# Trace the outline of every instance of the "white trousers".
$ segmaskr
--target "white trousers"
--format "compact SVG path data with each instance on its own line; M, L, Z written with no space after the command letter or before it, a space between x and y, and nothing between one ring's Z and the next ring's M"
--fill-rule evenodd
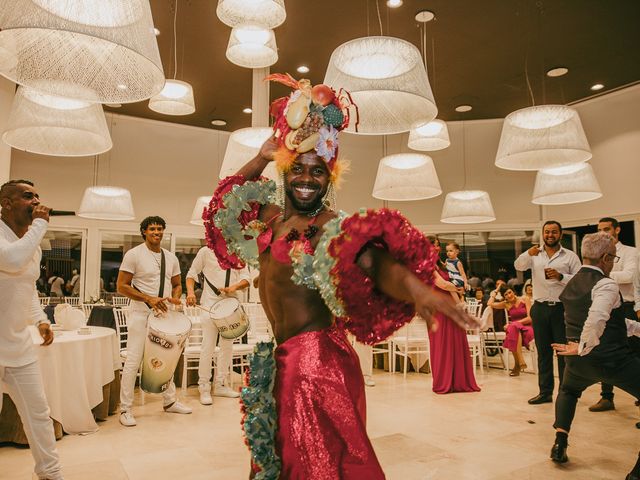
M35 472L39 479L47 479L58 480L62 478L53 425L47 400L45 395L41 373L37 361L20 367L0 367L0 411L2 407L3 382L6 387L6 392L15 404L23 425L35 463Z
M363 344L357 341L353 341L353 346L358 356L363 376L372 376L373 372L373 359L372 346Z
M200 316L203 333L202 347L199 362L199 367L198 372L199 376L198 385L206 385L210 383L212 375L212 361L215 350L215 344L219 331L207 313ZM227 339L220 337L219 343L220 351L216 364L216 373L214 381L216 385L224 385L231 365L233 340Z
M142 362L147 331L147 319L148 313L140 311L130 311L127 320L127 354L122 373L120 399L120 405L121 411L129 411L132 409L136 376ZM173 380L172 380L162 394L164 408L176 402L176 389Z

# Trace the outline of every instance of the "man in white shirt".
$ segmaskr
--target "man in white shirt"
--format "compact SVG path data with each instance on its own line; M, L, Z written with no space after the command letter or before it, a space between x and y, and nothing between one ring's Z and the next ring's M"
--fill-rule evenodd
M577 402L584 390L597 382L606 382L621 388L636 398L640 397L640 359L631 354L627 337L633 335L640 336L640 323L625 318L619 287L614 280L608 277L614 265L619 259L616 253L615 239L603 231L585 236L582 243L583 266L567 285L560 297L565 307L565 319L567 343L553 345L559 356L566 359L566 371L556 402L556 418L554 424L556 439L551 451L551 459L559 464L568 461L567 454L568 436L575 413ZM627 476L626 480L640 480L640 456L635 466Z
M615 218L610 217L606 217L599 220L598 227L598 231L607 233L614 238L616 247L616 254L620 260L614 264L609 276L613 280L618 284L623 300L623 307L626 318L637 319L634 309L634 294L633 281L638 263L638 255L637 250L633 247L623 245L619 240L619 236L621 229L619 223ZM595 404L589 407L590 411L597 412L606 411L615 409L614 400L613 386L603 382L601 389L601 399Z
M77 269L73 269L72 272L72 277L67 287L70 292L72 296L79 296L80 288L80 277L79 273Z
M120 423L128 428L137 424L132 412L133 396L137 372L142 361L147 330L147 318L151 311L159 315L168 310L166 302L176 305L181 305L180 298L182 293L179 261L174 254L160 247L166 225L165 220L157 216L149 216L140 223L140 231L145 242L126 252L120 267L117 282L117 292L132 299L127 318L127 356L122 370L120 405L121 410ZM163 407L165 412L171 413L188 414L192 412L191 408L176 401L176 389L172 380L163 392ZM164 283L161 279L163 256L166 263Z
M52 296L61 297L65 296L63 290L65 284L64 280L57 271L49 278L48 283L50 286L50 295Z
M581 264L575 253L561 246L562 228L559 222L551 220L544 223L542 228L543 248L535 245L518 257L513 264L518 271L532 270L533 297L534 302L530 312L534 333L535 343L538 354L538 374L539 394L528 400L529 404L539 404L552 402L554 387L553 364L553 351L550 344L557 343L565 343L564 310L559 297L567 283L580 268ZM559 379L562 384L564 368L564 360L561 356L558 360Z
M2 407L2 387L6 385L6 391L15 404L23 425L35 463L35 472L38 478L55 480L62 479L53 426L31 333L28 326L35 325L43 339L42 347L53 343L53 334L48 320L40 306L35 284L40 275L41 248L40 243L47 229L50 209L41 204L32 182L25 180L11 180L0 187L0 311L2 311L0 325L0 411Z
M236 292L248 288L250 284L250 276L247 267L240 270L223 270L220 266L214 253L207 247L202 247L198 252L191 265L186 278L187 295L186 300L188 306L196 306L195 284L198 280L198 275L203 274L202 295L200 301L201 306L208 309L223 296L237 296ZM212 405L211 388L212 360L219 331L206 311L199 314L203 331L203 340L199 363L199 383L200 402L204 405ZM225 382L231 365L233 340L220 337L219 343L220 353L217 362L217 368L213 392L217 396L236 398L240 396L238 392L232 390Z

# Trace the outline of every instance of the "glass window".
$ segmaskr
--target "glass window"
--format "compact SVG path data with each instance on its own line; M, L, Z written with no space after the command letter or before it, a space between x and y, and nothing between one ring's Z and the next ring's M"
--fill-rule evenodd
M181 274L183 293L186 293L186 275L197 253L202 247L206 245L206 240L193 238L177 237L176 240L175 253L179 261Z
M37 283L39 294L45 296L80 296L82 285L80 274L82 259L83 232L48 230L41 242L42 255L41 266L41 275Z

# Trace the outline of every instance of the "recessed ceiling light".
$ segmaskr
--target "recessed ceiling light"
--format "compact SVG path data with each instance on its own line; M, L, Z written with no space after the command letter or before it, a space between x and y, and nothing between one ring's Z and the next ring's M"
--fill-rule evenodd
M600 90L604 88L604 85L599 83L593 85L589 88L593 91L597 91Z
M160 30L156 27L154 27L154 34L157 36L161 35L160 34Z
M427 10L420 10L415 16L416 21L420 22L421 23L425 23L431 21L435 18L435 16L434 12Z
M557 67L549 70L546 73L548 77L559 77L567 74L569 70L565 67Z
M211 124L215 126L226 126L227 124L228 123L224 120L220 119L215 119L211 121Z
M243 109L243 113L247 114L251 114L252 113L252 109L248 107Z
M456 107L455 106L455 111L458 112L462 113L466 112L471 111L473 107L470 105L460 105Z
M305 74L309 72L309 67L305 65L302 65L296 68L297 72Z
M119 103L109 103L104 105L113 108L120 108L122 105Z
M387 0L387 6L390 8L396 8L400 7L403 3L403 1L401 0Z

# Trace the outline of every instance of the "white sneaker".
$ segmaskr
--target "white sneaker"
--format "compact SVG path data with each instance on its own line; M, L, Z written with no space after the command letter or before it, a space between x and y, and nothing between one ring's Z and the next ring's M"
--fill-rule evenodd
M188 414L192 414L192 409L189 407L176 401L176 402L171 405L172 406L166 407L165 406L164 411L168 413Z
M201 384L198 388L200 395L200 403L203 405L212 405L213 402L211 394L211 385L209 384Z
M367 386L372 387L376 385L376 383L372 378L371 376L364 376L364 384Z
M214 392L214 396L232 398L236 398L240 397L240 393L234 390L227 386L223 385L215 385L213 392Z
M120 423L124 426L128 427L132 427L137 425L137 423L133 415L130 411L122 411L119 418Z

